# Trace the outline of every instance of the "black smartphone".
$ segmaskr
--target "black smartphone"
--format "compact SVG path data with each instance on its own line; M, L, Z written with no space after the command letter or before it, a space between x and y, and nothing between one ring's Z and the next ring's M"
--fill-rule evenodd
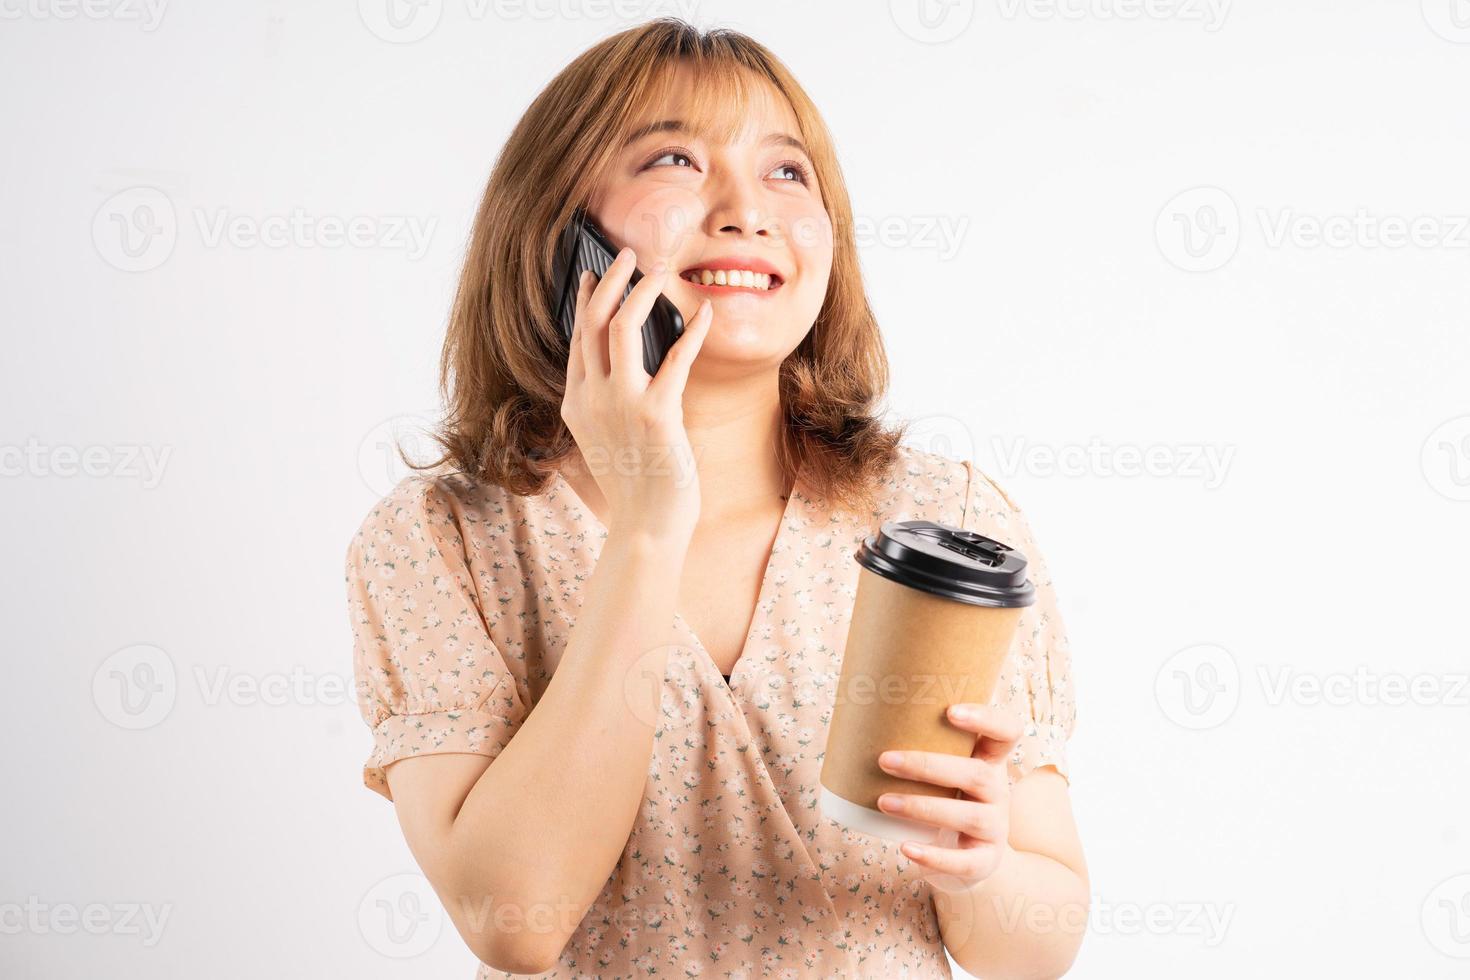
M555 305L553 316L565 341L570 342L575 322L577 287L583 271L589 269L600 279L615 259L618 252L582 208L578 208L561 234L553 264L552 289ZM649 315L642 326L644 366L650 376L654 376L669 350L683 333L685 326L679 309L661 293L656 298ZM623 295L624 300L644 275L635 267Z

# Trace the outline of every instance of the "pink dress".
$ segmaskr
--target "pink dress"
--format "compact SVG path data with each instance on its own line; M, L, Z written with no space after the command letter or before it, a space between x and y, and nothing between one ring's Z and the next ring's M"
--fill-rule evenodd
M1017 546L1028 555L1038 601L1026 609L993 702L1026 719L1025 731L1007 765L1012 782L1041 765L1067 773L1065 743L1076 724L1069 651L1046 563L1018 507L973 465L905 446L868 519L834 512L798 485L790 497L763 579L751 629L728 685L681 616L672 625L682 642L671 651L642 806L618 864L551 971L542 977L946 977L951 976L928 885L893 843L849 831L818 811L819 771L860 568L853 554L883 520L930 519L968 528ZM545 690L574 624L607 531L558 475L545 494L525 498L459 475L410 477L370 512L348 548L347 579L359 702L374 745L361 773L366 786L391 800L382 767L405 757L450 752L498 755ZM482 964L477 980L514 976Z

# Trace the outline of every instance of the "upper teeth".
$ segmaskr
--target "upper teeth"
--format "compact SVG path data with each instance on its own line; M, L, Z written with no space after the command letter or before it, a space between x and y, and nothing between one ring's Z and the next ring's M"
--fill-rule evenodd
M745 270L704 270L692 270L683 274L684 279L704 285L739 286L758 289L769 289L771 285L771 275Z

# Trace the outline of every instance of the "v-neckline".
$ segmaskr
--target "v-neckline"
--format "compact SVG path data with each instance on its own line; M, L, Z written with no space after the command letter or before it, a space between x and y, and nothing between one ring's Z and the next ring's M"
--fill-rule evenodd
M796 513L797 499L803 488L799 472L789 491L773 541L762 572L755 606L748 625L746 637L728 675L728 686L732 688L746 661L754 637L760 624L763 607L768 603L773 567L777 556L786 544L787 526ZM559 469L554 469L554 478L568 494L571 503L598 532L601 538L606 539L608 529L583 500ZM711 669L723 680L727 677L714 662L705 645L676 607L673 617L674 626L688 635Z

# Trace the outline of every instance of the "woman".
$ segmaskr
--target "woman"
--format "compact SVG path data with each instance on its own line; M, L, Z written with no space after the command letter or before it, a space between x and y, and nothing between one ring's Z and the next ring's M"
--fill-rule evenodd
M811 102L782 64L747 36L661 19L611 37L578 57L533 101L496 163L477 216L444 350L446 475L410 477L374 508L350 546L347 570L361 707L375 739L363 780L394 803L407 843L465 941L484 964L479 976L949 976L945 948L967 970L987 977L1060 975L1074 959L1089 902L1085 871L1066 790L1064 743L1075 719L1066 642L1046 567L1017 507L973 466L907 447L870 414L886 388L886 358L861 285L848 201L828 134ZM911 753L888 771L964 791L954 800L900 795L892 812L948 830L947 846L900 845L848 831L817 810L818 771L859 570L853 552L882 519L939 519L1011 541L1030 556L1039 601L1027 611L993 703L950 718L977 737L972 758ZM582 281L569 351L546 312L553 243L579 203L623 252L601 281ZM636 332L660 292L679 308L688 326L653 378L644 371ZM646 277L621 299L635 264Z

